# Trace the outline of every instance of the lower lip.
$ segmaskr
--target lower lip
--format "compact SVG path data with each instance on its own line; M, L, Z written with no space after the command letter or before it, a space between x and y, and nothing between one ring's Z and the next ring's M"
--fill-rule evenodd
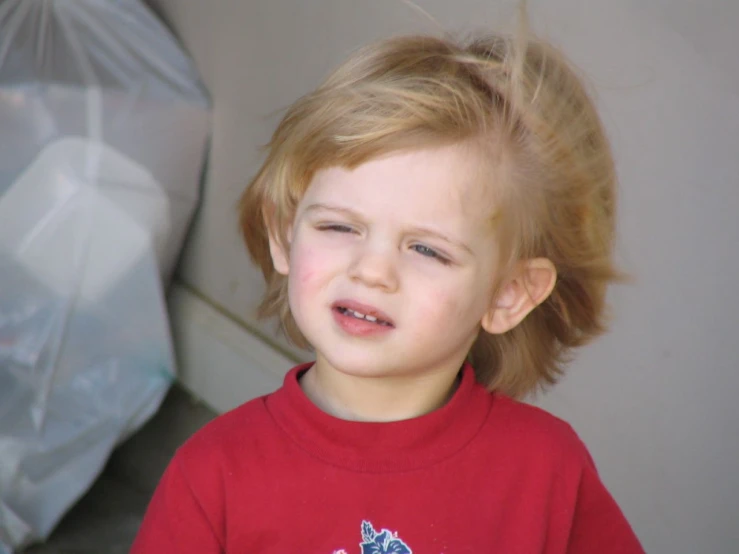
M357 318L343 313L336 309L333 309L332 312L335 320L341 329L346 333L350 335L362 337L373 336L389 333L394 328L389 325L384 325Z

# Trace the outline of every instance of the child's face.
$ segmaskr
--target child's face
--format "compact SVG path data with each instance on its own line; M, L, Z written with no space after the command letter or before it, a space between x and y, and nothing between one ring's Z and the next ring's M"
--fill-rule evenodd
M493 210L490 194L481 190L477 155L469 148L450 146L400 153L368 162L353 170L330 168L318 172L300 203L289 236L289 257L273 244L273 255L277 271L288 274L290 307L297 324L316 351L317 363L346 374L370 376L422 376L431 372L457 371L478 334L481 321L493 304L492 290L496 269L496 243L491 221Z

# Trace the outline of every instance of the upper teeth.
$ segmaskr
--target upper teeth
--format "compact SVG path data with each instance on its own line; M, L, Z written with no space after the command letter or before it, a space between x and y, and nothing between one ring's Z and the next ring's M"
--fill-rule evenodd
M354 317L356 318L365 319L371 322L376 322L377 318L373 316L369 315L366 315L356 311L349 309L345 310Z

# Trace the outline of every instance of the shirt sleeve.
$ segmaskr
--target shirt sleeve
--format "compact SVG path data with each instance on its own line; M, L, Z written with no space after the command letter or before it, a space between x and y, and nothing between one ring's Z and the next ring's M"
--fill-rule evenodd
M567 551L568 554L591 554L595 552L602 554L646 554L630 525L617 504L600 479L592 459L588 454L588 461L581 475Z
M175 456L162 478L151 500L139 531L132 547L131 554L160 554L166 552L182 554L223 554L225 550L219 537L202 504L197 497L187 479L179 458Z

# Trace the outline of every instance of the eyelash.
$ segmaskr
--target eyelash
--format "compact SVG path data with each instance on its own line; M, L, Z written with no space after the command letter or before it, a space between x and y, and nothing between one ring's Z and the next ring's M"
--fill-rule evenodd
M411 246L411 249L424 257L436 260L444 265L450 265L451 261L447 258L435 250L427 246L419 244ZM350 233L355 232L353 228L347 225L339 224L326 224L317 226L318 231L329 231L341 233Z
M433 249L424 245L417 244L411 247L412 249L420 254L425 257L432 258L437 260L444 265L448 265L451 263L450 260L443 256Z
M339 224L326 224L324 225L320 225L316 228L320 231L332 231L342 233L349 233L353 232L353 228L347 225Z

